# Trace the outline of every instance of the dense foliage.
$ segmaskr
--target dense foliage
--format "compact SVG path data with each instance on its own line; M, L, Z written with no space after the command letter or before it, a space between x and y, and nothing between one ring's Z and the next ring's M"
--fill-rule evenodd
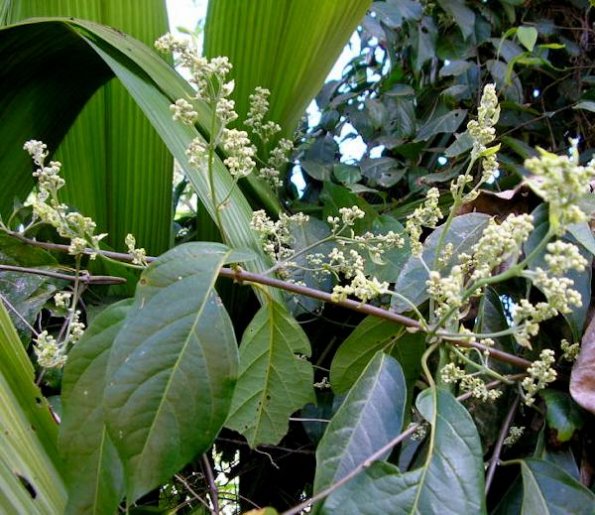
M6 122L0 162L6 169L0 200L0 425L7 445L0 446L0 508L9 512L54 513L162 512L167 513L302 513L593 513L594 496L595 331L591 316L595 163L592 114L595 110L593 12L587 0L553 1L390 0L319 6L256 1L235 11L233 0L212 1L206 23L206 57L199 57L193 40L162 36L152 49L116 30L83 20L46 18L0 29L1 113ZM173 216L163 217L163 197L133 173L123 181L160 207L153 212L135 204L118 211L119 194L94 203L79 190L68 159L85 130L71 124L92 94L114 75L122 84L117 92L137 109L118 120L146 116L156 155L164 159L162 142L177 161ZM317 117L304 118L294 134L297 106L303 110L351 28L360 49L338 80L327 82L316 96ZM159 255L148 255L143 239L148 223L161 227L149 250L164 245L163 224L173 227L172 248ZM6 1L0 10L3 24L32 13ZM25 107L46 97L47 114L24 118ZM81 92L69 106L58 84L73 83ZM88 185L119 180L97 176L92 165L84 173ZM315 64L318 35L329 48ZM112 141L100 148L113 160ZM307 27L314 39L298 43ZM171 68L172 59L189 84Z

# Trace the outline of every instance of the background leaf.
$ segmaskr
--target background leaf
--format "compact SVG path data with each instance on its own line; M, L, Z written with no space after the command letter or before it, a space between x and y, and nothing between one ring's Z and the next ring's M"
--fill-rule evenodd
M240 371L228 420L226 426L239 432L245 436L251 448L263 443L277 444L287 431L289 416L307 403L314 401L313 384L314 377L312 365L304 358L309 357L311 353L309 341L301 328L282 305L270 301L261 308L245 331L240 348Z
M113 342L122 326L132 303L131 298L111 305L97 316L68 355L68 360L64 370L61 395L63 410L60 432L60 447L65 463L65 473L69 493L66 513L82 513L99 514L115 512L124 494L124 473L121 461L107 431L102 400L106 384L106 374L109 355Z
M595 376L592 371L595 370L595 318L593 318L587 327L582 338L581 345L581 351L573 366L570 379L570 392L573 399L582 407L588 411L595 414Z
M237 347L231 322L213 288L220 266L238 259L225 245L210 243L189 243L177 247L159 257L143 273L136 291L135 300L113 345L108 362L104 407L109 433L124 463L128 501L132 502L167 479L195 456L208 448L223 425L229 409L238 366Z
M452 243L454 247L451 260L446 266L436 268L444 273L448 272L461 253L469 252L472 246L477 243L489 221L490 216L480 213L469 213L454 218L448 232L443 241L444 245ZM396 281L395 291L411 300L414 304L418 305L428 299L426 284L428 273L419 258L411 256L404 266ZM443 230L442 225L429 235L423 245L423 259L431 268L435 260L436 248ZM410 309L408 304L394 297L391 306L396 311L401 312Z

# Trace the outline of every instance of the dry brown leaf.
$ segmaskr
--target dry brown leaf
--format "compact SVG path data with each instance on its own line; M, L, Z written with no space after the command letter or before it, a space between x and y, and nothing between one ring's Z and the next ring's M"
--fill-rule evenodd
M500 192L496 192L485 190L481 190L479 196L473 201L463 205L460 209L457 214L463 214L471 212L479 212L488 214L502 219L511 214L519 214L531 212L538 202L538 198L526 184L521 183L514 188Z
M575 362L571 373L570 382L570 392L573 399L582 407L591 413L595 413L595 317L592 317L590 322L582 338L580 354Z

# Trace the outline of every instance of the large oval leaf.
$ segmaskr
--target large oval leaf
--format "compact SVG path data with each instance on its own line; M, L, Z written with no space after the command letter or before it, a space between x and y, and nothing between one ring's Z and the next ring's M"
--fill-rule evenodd
M316 452L317 465L313 492L320 492L345 476L393 439L402 429L406 400L406 386L402 370L398 362L380 351L368 365L345 399L343 403L329 424Z
M481 443L474 424L467 410L447 391L429 389L418 396L417 407L422 414L432 425L432 431L428 442L425 463L421 468L402 474L393 466L381 463L374 465L330 495L325 504L325 513L347 515L364 514L375 515L379 513L418 514L448 513L467 514L486 514L484 491L484 470ZM372 496L362 494L372 492Z
M240 371L237 385L234 393L231 411L226 426L243 434L252 448L261 443L277 444L287 432L289 416L309 402L314 402L313 381L314 376L312 365L302 357L309 357L311 353L310 344L303 330L283 306L271 300L261 308L245 331L240 348Z
M560 468L546 461L537 459L527 459L521 461L521 469L523 480L523 490L522 513L537 513L545 515L564 515L568 514L579 515L592 515L595 507L595 495Z
M107 432L102 401L105 387L105 378L110 350L133 301L129 299L109 306L91 324L81 339L68 355L68 361L64 371L61 394L63 410L60 432L60 448L64 458L68 495L67 513L86 513L93 514L114 513L124 493L123 468L114 446Z
M141 276L133 305L115 341L109 358L104 403L108 431L124 463L128 501L132 502L167 479L195 456L208 448L221 428L229 410L237 372L237 346L231 322L213 287L220 267L226 263L239 260L235 253L220 243L190 243L175 248L155 260Z
M469 213L454 218L443 241L444 245L452 243L453 247L452 257L449 263L438 269L449 271L461 253L468 253L472 246L477 243L490 219L488 215L480 213ZM404 266L397 279L395 291L409 299L413 304L418 305L428 299L426 283L429 276L426 268L419 258L411 256ZM432 269L435 259L436 251L444 226L442 225L429 235L423 246L423 259ZM408 304L394 297L391 307L398 312L402 312L411 308Z

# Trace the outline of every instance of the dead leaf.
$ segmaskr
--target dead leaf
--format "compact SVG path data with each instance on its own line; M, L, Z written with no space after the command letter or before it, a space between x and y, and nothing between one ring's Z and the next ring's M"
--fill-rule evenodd
M463 205L459 210L457 214L463 214L473 212L480 212L495 216L500 219L504 219L510 214L521 214L531 212L539 202L538 198L527 184L521 183L514 188L498 192L484 190L480 190L479 196L473 201Z
M581 350L579 355L573 366L570 379L570 392L573 399L582 407L591 413L595 413L595 317L592 317L590 322L583 336L581 344Z

